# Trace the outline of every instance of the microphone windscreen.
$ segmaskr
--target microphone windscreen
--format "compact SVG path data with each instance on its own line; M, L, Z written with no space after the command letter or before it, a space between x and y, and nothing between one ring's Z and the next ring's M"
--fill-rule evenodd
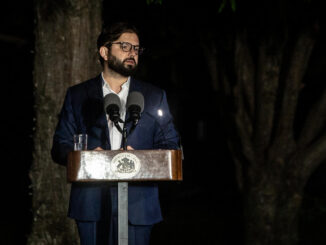
M126 108L129 109L130 106L134 106L135 105L140 107L140 112L143 112L144 106L144 99L143 95L140 92L134 91L130 93L128 97L127 102Z
M107 109L110 105L114 105L118 106L120 112L121 104L121 102L119 96L113 93L110 93L108 94L104 97L104 109L107 113Z

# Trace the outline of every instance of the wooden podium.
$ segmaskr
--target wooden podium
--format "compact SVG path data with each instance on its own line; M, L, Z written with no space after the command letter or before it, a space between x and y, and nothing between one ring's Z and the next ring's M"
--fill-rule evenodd
M70 152L68 156L67 173L67 178L69 182L93 182L97 181L108 182L118 182L118 245L128 245L128 182L139 181L182 181L182 154L181 150L134 150L130 151L116 150L113 151L78 151Z

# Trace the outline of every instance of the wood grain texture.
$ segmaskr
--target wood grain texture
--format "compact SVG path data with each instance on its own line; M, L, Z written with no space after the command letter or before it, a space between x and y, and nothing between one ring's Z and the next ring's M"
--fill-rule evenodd
M82 182L105 181L163 181L169 181L182 180L182 169L181 150L140 150L126 151L116 150L114 151L78 151L70 152L68 157L67 174L67 178L68 182ZM139 171L135 175L128 177L121 177L115 173L111 164L113 159L121 153L129 153L135 156L139 159L140 167Z

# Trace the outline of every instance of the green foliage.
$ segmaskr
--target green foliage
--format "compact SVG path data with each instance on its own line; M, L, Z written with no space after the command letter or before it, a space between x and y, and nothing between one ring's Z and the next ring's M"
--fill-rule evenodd
M225 7L228 1L230 3L232 11L235 12L236 8L236 0L223 0L219 8L218 13L221 13Z
M162 5L163 0L146 0L146 1L148 5L153 4L158 4Z

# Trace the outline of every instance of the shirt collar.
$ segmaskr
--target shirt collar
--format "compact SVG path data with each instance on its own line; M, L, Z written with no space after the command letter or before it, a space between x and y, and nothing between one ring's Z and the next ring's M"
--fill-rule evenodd
M102 83L102 87L107 89L111 92L115 93L110 87L108 82L104 79L103 72L101 74ZM130 83L130 76L129 76L126 82L122 84L121 89L121 91L120 92L126 89L129 89Z

